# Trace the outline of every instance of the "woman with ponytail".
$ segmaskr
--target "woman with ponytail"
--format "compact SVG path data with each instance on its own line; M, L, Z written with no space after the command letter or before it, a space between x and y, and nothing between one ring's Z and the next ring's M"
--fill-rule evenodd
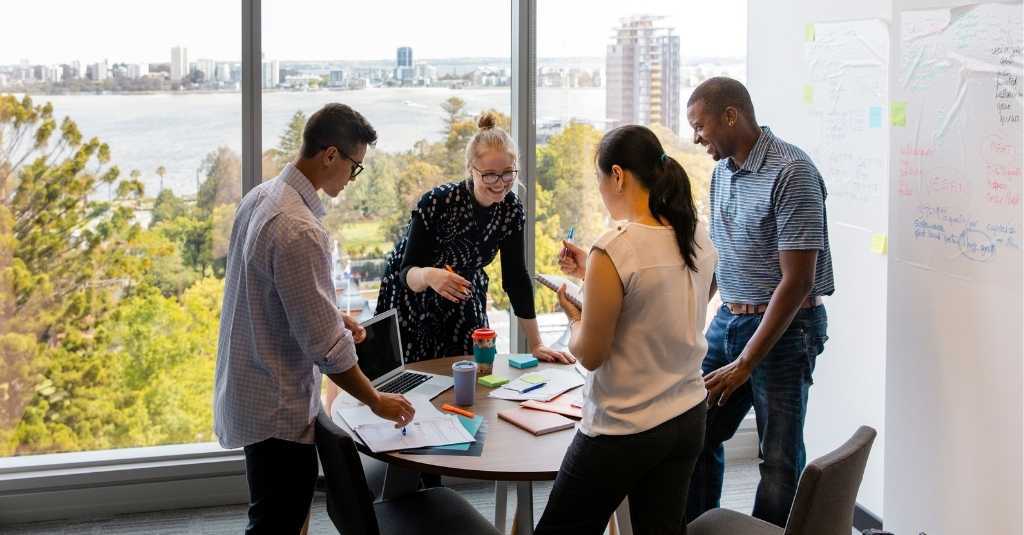
M698 222L688 177L679 163L667 155L654 133L642 126L628 125L609 131L599 144L595 160L599 192L612 219L620 222L597 241L587 259L583 251L566 242L568 253L561 263L564 272L583 278L584 310L576 309L560 290L560 301L570 322L572 353L590 372L584 388L583 419L562 464L536 533L599 534L618 505L628 496L633 530L638 533L685 533L684 515L687 487L703 443L706 407L701 365L707 346L703 331L717 255L706 231Z

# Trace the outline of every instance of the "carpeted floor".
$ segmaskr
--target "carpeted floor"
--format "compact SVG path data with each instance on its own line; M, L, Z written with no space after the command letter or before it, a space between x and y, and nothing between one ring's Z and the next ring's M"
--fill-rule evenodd
M136 534L155 535L203 535L240 534L246 522L246 505L230 506L134 514L81 522L50 522L29 524L0 528L0 533L15 535L62 535L81 534L104 535ZM751 461L744 463L732 463L727 466L723 506L747 513L751 510L759 475L756 462ZM490 520L494 513L494 485L489 482L473 482L451 485ZM314 501L309 535L334 535L338 533L326 515L324 496L319 494ZM539 519L550 492L551 482L543 482L534 485L534 504L535 518ZM515 490L509 494L507 527L511 530L511 517L515 509Z

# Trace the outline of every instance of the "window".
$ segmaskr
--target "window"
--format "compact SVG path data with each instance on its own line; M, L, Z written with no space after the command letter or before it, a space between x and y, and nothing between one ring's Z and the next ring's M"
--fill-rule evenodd
M446 2L441 10L435 4L387 1L360 5L359 10L347 11L341 3L318 0L295 2L265 0L262 5L263 73L263 179L273 178L298 153L303 125L311 114L330 101L347 104L365 116L378 132L378 143L365 157L366 170L334 200L325 200L328 213L323 221L336 245L335 282L339 308L363 320L373 316L387 256L406 232L411 210L422 195L437 185L466 179L465 146L476 130L475 117L485 109L499 112L499 124L511 132L511 4L509 0L478 2L466 0ZM500 348L508 351L510 318L508 300L501 288L498 259L485 269L491 280L488 296L488 322L498 331ZM315 12L326 13L323 17L309 18Z
M117 25L93 3L51 0L5 6L5 29L0 35L0 355L0 457L213 441L211 399L227 237L240 191L239 3L184 1L167 4L117 2Z
M574 227L576 242L585 247L595 242L609 222L597 188L593 159L597 143L605 132L621 124L642 124L653 129L670 155L682 163L692 182L697 206L704 207L713 160L692 143L692 132L685 118L685 103L694 87L710 76L726 75L743 80L745 71L746 2L730 0L709 7L648 0L621 5L538 0L537 61L537 150L536 265L537 273L557 273L560 243ZM546 344L566 343L566 317L557 311L557 295L540 287L537 294L541 332ZM565 20L575 21L566 27Z

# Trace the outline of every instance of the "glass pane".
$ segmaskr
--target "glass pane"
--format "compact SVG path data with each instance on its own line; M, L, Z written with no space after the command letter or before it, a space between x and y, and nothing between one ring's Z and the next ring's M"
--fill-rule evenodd
M598 192L593 163L596 146L605 131L623 124L642 124L654 130L670 155L682 163L692 182L695 199L703 215L713 160L692 142L692 132L685 118L685 104L694 87L710 76L725 75L744 81L746 41L746 2L730 0L704 5L653 0L639 0L629 4L568 2L560 0L538 0L537 147L538 170L536 267L537 273L559 273L557 255L570 227L575 229L575 242L588 248L610 223ZM542 337L548 345L566 341L566 317L557 308L556 294L539 286L537 296ZM711 303L712 310L721 303Z
M171 3L107 2L102 7L90 2L46 0L4 6L5 24L0 36L0 355L0 456L160 445L212 441L212 387L227 238L240 189L240 3L187 0ZM117 12L117 26L111 26L111 12Z
M335 199L324 198L328 213L323 222L336 245L335 282L339 308L363 320L373 316L388 255L406 232L411 210L422 195L437 185L466 180L465 145L476 130L475 116L487 109L499 113L499 124L510 131L511 9L510 0L486 1L459 0L445 3L443 10L430 3L388 1L359 4L359 10L349 10L352 4L325 0L263 1L264 86L263 91L263 180L270 180L297 156L306 119L325 104L340 101L364 115L378 133L378 141L365 157L366 170ZM509 337L509 302L502 289L497 258L485 269L491 280L487 298L489 324L498 331L499 347L507 352ZM309 13L324 13L322 17L309 18Z

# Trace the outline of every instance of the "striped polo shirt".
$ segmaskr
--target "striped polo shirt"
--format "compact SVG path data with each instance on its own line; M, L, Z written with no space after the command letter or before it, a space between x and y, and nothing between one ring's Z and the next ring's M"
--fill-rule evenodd
M713 171L710 187L710 236L720 255L716 271L717 283L723 301L731 303L767 304L781 280L779 250L818 250L815 279L811 296L830 295L834 293L833 271L827 229L825 201L827 194L823 179L808 155L800 149L774 136L768 127L762 127L762 132L743 165L738 168L731 158L720 160Z

